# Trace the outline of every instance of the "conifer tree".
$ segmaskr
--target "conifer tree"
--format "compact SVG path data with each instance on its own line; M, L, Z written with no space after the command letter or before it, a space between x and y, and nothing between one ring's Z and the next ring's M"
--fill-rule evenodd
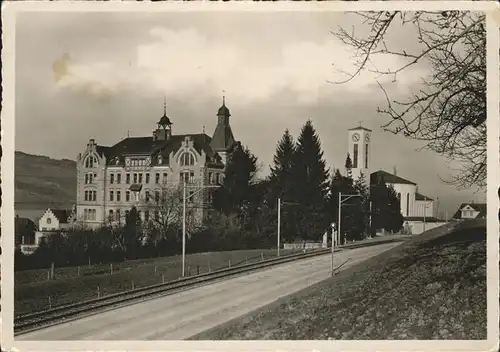
M281 139L277 145L276 152L273 159L273 166L271 166L271 173L269 178L272 197L276 198L280 197L282 199L289 200L292 196L291 194L293 165L295 149L295 144L293 138L288 129L286 129Z
M328 172L321 147L320 140L312 124L312 120L308 120L302 129L297 141L297 145L292 169L293 179L293 185L292 190L295 201L301 204L300 211L295 212L299 226L298 233L304 238L316 239L320 238L325 229L328 225L328 219L326 215L326 208L325 204L328 188Z
M347 177L352 179L352 168L353 166L352 161L348 152L346 159L345 164L346 173Z
M221 210L227 214L231 213L235 213L243 219L254 198L252 193L254 188L256 174L258 170L257 162L258 160L256 156L252 154L248 148L238 143L234 148L228 158L222 187L213 192L213 205L216 210Z

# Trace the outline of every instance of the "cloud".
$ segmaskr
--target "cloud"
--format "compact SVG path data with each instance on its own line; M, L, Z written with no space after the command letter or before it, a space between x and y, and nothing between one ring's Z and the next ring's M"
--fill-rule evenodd
M299 103L308 104L316 102L322 89L343 94L350 92L362 93L373 89L375 75L366 71L348 85L333 85L326 82L336 75L331 63L348 71L353 71L352 53L344 46L330 39L320 42L306 41L268 46L245 45L245 43L216 41L210 40L196 29L172 30L160 27L150 29L148 42L137 46L134 57L129 60L112 62L99 60L93 61L83 61L65 59L60 65L64 64L65 74L57 80L58 86L64 89L72 89L99 96L116 93L123 90L138 89L144 92L161 92L169 96L202 100L226 91L233 101L241 105L252 104L268 100L283 90L294 92ZM384 58L377 64L386 67L394 67L398 58ZM415 79L416 75L407 75L407 82ZM390 77L381 77L381 81L389 81Z

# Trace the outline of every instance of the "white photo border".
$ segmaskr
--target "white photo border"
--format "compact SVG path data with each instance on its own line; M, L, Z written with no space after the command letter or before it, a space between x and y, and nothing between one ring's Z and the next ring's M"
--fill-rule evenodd
M500 134L499 103L500 91L499 74L500 12L498 4L493 1L370 1L348 2L341 1L313 2L255 2L251 1L219 2L147 2L124 2L64 1L60 2L42 1L2 1L2 33L3 39L2 61L3 93L1 119L1 142L2 150L1 169L2 203L1 212L2 246L1 263L1 342L2 350L37 351L78 351L99 350L158 351L324 351L340 350L345 351L373 350L396 351L483 351L498 350L499 336L499 230L498 210L500 202L497 191L500 184ZM487 139L488 145L487 186L487 340L385 341L230 341L34 341L15 341L13 335L14 269L14 208L15 92L15 35L16 13L29 11L44 12L115 12L258 11L266 12L275 11L388 11L393 10L409 11L422 10L432 11L451 10L486 12L487 44Z

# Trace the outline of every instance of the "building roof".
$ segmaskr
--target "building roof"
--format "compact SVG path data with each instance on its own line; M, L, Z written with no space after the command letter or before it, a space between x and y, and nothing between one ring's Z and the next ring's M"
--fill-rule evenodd
M231 116L230 113L229 109L226 107L224 103L223 104L219 109L217 115L218 116Z
M116 165L124 165L124 156L131 155L148 155L152 156L161 155L166 159L171 152L177 152L181 147L186 137L189 137L193 142L193 146L198 153L204 151L210 161L218 165L220 161L210 144L212 139L204 133L199 134L191 134L173 135L167 140L154 140L153 137L129 137L122 140L116 144L110 147L98 146L98 152L106 157L108 163L111 163L117 156L120 162ZM152 164L155 164L156 160L152 159Z
M16 216L15 219L15 229L16 233L20 228L24 228L28 226L32 227L33 229L37 229L37 227L34 221L28 218L27 218Z
M370 176L370 184L377 184L379 179L382 179L383 183L396 184L406 184L415 185L417 184L413 182L387 172L382 170L378 170L380 171L373 172Z
M461 217L461 211L464 207L469 206L479 213L476 218L485 218L487 213L487 204L485 203L462 203L459 207L457 211L453 216L452 218L456 219L460 219Z
M213 138L210 145L213 150L218 151L229 151L234 146L236 142L231 129L230 125L218 124L216 127Z
M422 194L417 192L416 194L415 192L415 200L418 201L433 201L433 199Z
M51 211L54 216L58 219L60 223L68 223L70 218L72 214L72 212L71 210L63 209L53 209L49 208L48 211Z
M360 126L353 128L349 129L349 131L362 130L370 132L371 132L373 131L369 129L361 126Z

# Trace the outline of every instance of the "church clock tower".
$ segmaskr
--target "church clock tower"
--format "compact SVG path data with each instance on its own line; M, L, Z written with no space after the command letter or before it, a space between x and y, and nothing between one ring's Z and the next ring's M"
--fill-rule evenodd
M359 126L348 130L349 138L348 152L352 162L352 174L353 180L357 179L362 172L368 185L370 181L371 155L371 130L361 126Z

